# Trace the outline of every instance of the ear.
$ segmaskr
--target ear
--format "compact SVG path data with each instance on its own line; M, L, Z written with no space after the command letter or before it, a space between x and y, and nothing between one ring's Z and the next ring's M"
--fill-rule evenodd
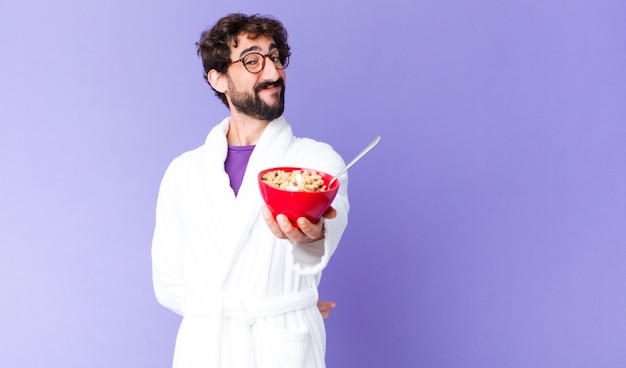
M211 69L207 74L207 78L209 83L215 90L221 93L225 93L227 89L228 84L225 75L221 73L214 69Z

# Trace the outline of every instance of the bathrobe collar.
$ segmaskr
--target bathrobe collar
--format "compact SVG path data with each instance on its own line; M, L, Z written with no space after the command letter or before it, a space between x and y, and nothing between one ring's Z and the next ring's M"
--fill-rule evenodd
M258 186L257 177L259 172L270 167L281 166L287 151L293 140L293 136L291 128L283 117L277 119L270 122L263 132L251 156L237 198L230 186L229 178L224 169L224 163L228 149L227 134L230 121L229 116L210 131L204 145L205 150L204 159L206 163L203 178L207 192L212 220L212 224L206 226L215 226L222 240L222 250L229 261L225 262L224 277L226 277L230 268L230 262L235 259L240 247L261 211L262 200Z

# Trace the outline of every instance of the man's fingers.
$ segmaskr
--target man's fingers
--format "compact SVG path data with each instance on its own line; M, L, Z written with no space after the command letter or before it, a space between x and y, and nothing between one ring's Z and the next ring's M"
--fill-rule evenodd
M299 229L295 227L285 215L280 214L275 218L279 226L281 231L285 234L287 238L296 243L300 243L307 242L307 236Z
M265 206L263 206L262 209L262 213L263 217L271 232L277 237L281 239L284 239L288 237L284 234L276 220L269 209Z
M332 309L336 306L334 302L322 301L318 301L317 306L321 313L323 318L327 318L330 314Z
M337 214L336 210L331 206L324 212L325 213L321 216L325 218L331 219L335 218Z
M311 241L321 239L323 236L323 228L324 218L322 218L315 224L311 223L308 219L304 218L298 218L298 225L302 233L306 236L307 240Z

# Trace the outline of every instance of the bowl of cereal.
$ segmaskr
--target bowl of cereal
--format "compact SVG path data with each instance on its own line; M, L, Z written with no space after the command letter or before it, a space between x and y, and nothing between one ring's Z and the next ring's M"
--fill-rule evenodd
M263 170L258 175L258 182L262 198L273 215L283 214L297 227L296 220L302 216L315 223L329 207L337 194L339 186L339 180L335 180L329 189L328 185L332 179L332 175L316 170L294 167L279 167Z

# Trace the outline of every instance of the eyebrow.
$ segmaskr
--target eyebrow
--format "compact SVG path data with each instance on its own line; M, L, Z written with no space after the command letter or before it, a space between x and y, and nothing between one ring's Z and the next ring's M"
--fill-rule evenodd
M240 52L240 58L244 56L248 53L252 51L256 51L255 52L262 50L261 49L259 46L255 45L252 46L245 49ZM275 43L271 43L269 47L269 51L271 52L276 49L278 49L277 45Z

